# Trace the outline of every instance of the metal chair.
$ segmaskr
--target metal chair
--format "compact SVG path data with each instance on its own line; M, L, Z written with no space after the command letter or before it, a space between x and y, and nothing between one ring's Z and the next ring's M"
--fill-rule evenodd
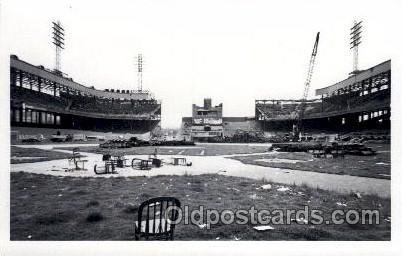
M79 151L79 148L74 148L73 150L72 157L70 157L69 156L68 161L73 163L74 165L74 170L85 170L85 163L89 161L81 158L82 157ZM80 163L82 166L81 168L79 165Z
M177 208L181 208L181 203L177 198L171 197L156 197L158 198L153 198L146 201L141 204L138 210L138 219L135 223L135 240L140 240L141 238L145 238L145 240L173 240L174 236L173 235L175 224L171 221L176 221L178 217L178 212ZM170 210L168 216L166 216L166 210L172 206L177 207L176 209Z
M151 170L152 160L146 160L137 158L133 158L131 164L132 168L142 170Z
M116 165L114 161L111 159L111 155L109 154L105 154L102 156L102 160L104 163L104 168L97 168L97 166L95 163L94 168L94 172L97 174L115 174L117 173L115 170Z

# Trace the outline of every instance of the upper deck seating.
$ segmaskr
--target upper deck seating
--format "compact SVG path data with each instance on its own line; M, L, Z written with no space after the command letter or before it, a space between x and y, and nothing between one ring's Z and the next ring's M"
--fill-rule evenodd
M114 100L114 101L92 97L79 95L73 95L62 92L61 91L60 96L56 96L20 87L15 87L11 87L11 99L16 102L23 102L34 106L48 108L46 109L57 111L58 109L71 110L94 113L121 114L131 115L150 114L156 114L160 113L160 105L155 99L143 100L136 100L126 101Z

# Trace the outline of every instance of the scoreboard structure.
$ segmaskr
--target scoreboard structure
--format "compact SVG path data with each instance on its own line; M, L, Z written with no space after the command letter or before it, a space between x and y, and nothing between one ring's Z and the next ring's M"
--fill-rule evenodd
M224 132L222 116L222 111L223 107L222 103L216 106L212 106L212 100L209 98L205 98L203 106L198 106L195 104L192 105L192 114L191 121L188 123L187 132L191 140L196 141L208 141L214 138L221 138L224 136Z

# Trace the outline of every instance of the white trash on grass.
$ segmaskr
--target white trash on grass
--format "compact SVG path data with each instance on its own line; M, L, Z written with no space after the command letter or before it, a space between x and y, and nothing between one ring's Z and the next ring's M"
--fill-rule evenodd
M272 189L272 185L268 184L264 184L266 185L262 185L261 187L257 188L258 189L268 190Z
M391 164L383 162L374 163L377 165L386 165L387 166Z
M197 224L197 226L201 229L205 229L203 228L207 227L207 224L203 223L205 224Z
M360 193L361 192L354 192L353 195L355 197L358 199L361 199L362 197Z
M264 198L261 196L256 195L258 194L251 194L253 195L249 195L249 198L253 200L262 199Z
M296 219L297 223L302 224L303 223L304 224L308 224L308 220L303 218L298 218Z
M281 187L276 190L280 192L285 192L290 190L290 188L288 187L281 186Z
M259 231L273 230L275 229L271 226L267 225L264 225L260 226L256 226L252 228L256 230Z

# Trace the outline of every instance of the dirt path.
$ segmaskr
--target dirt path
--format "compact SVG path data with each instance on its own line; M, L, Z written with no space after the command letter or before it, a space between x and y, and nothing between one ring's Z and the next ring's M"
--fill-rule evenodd
M390 180L353 176L322 173L275 168L244 164L237 160L227 158L228 155L218 156L189 156L186 158L194 164L190 167L184 166L179 166L165 165L160 168L155 168L150 171L135 170L129 167L118 169L118 174L100 175L96 175L93 171L93 165L102 166L101 155L92 153L81 153L86 156L88 161L86 164L87 171L64 172L63 168L68 167L68 160L56 160L32 163L12 164L11 171L16 172L22 171L27 172L47 174L59 176L107 177L116 176L145 176L168 175L183 175L187 174L194 175L209 173L218 173L222 175L242 177L257 179L265 179L272 182L301 185L305 184L311 187L318 187L323 189L345 193L356 191L366 194L373 194L386 198L390 197ZM22 147L35 147L48 150L54 150L53 145L25 145ZM130 159L135 157L146 159L146 155L130 155L126 157ZM184 157L181 155L165 155L160 157L165 160L175 156ZM55 150L61 152L71 152L64 150ZM59 147L64 145L56 145Z

